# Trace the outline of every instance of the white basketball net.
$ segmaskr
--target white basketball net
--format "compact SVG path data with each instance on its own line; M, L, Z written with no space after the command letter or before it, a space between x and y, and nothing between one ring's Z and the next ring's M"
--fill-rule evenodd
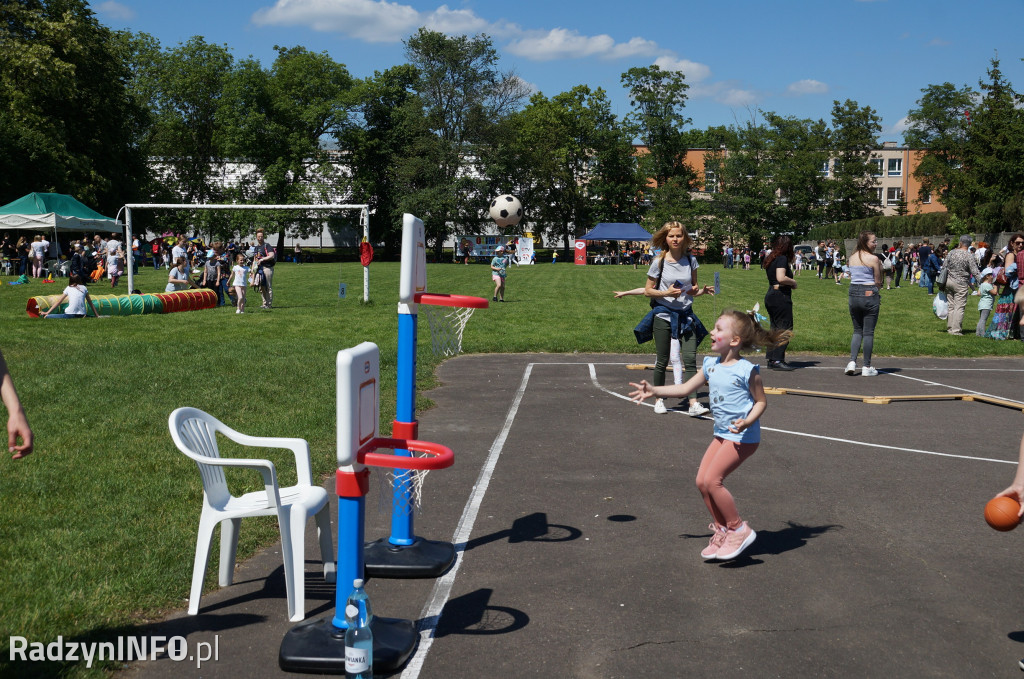
M426 305L420 304L420 310L427 318L431 334L432 348L435 355L442 356L453 356L461 352L463 332L468 321L474 312L474 308Z
M393 513L402 514L409 512L410 508L418 512L421 506L422 488L425 477L430 470L387 469L384 473L379 475L381 492L378 510L383 514L385 510L385 497L391 497ZM404 493L393 492L396 485L404 483L408 492ZM412 452L412 456L421 456L417 452Z

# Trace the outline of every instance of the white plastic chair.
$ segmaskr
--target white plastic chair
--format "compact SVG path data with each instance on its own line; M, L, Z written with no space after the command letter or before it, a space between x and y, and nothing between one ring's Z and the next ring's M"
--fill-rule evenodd
M214 528L221 523L219 585L232 585L239 526L243 517L277 515L281 537L289 617L290 621L300 621L305 617L304 600L305 526L310 517L315 516L325 580L334 583L336 571L327 491L312 483L308 442L295 438L254 437L239 433L203 411L187 407L174 410L168 419L171 436L179 450L197 463L203 482L203 505L198 532L188 613L194 616L198 611ZM247 446L291 449L295 456L298 482L295 486L279 488L274 463L263 459L229 459L220 457L216 441L217 431L236 443ZM257 469L263 478L266 490L247 493L239 497L232 496L227 486L223 466Z

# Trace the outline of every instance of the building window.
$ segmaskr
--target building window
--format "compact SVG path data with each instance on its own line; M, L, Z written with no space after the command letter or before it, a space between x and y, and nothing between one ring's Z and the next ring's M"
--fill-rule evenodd
M874 168L872 175L874 177L883 177L883 168L884 160L880 158L876 159L872 159L871 162L873 164Z
M888 161L888 176L893 177L897 177L902 176L902 158L890 158Z
M823 163L820 170L821 175L827 177L829 176L829 163L826 159Z
M886 200L887 206L899 206L902 201L902 189L899 187L891 187L887 189Z
M882 205L882 197L883 189L879 187L869 190L870 204L873 205Z
M921 200L922 204L931 204L932 200L930 192L926 193L925 193Z
M704 183L705 191L709 193L717 193L717 181L715 172L711 170L706 170L705 172Z

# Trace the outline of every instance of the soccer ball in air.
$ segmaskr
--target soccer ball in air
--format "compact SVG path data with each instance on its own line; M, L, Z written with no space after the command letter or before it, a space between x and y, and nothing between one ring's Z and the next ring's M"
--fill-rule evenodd
M523 210L519 199L514 196L505 194L498 197L491 201L489 211L489 215L499 227L503 228L517 225L520 221L523 215Z

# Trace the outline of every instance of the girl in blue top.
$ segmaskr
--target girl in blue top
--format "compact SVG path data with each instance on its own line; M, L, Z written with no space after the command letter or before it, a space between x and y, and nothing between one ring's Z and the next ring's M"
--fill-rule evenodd
M758 366L740 357L740 351L759 347L773 347L789 341L792 331L780 329L770 332L762 327L752 315L733 310L724 310L710 333L712 356L705 357L701 371L682 385L653 386L645 381L629 384L636 389L629 395L638 403L648 398L681 398L694 392L705 384L709 386L709 399L714 421L714 437L704 454L695 480L713 520L711 539L700 555L706 560L727 560L736 558L755 540L756 534L739 515L732 495L723 485L724 479L754 453L760 441L759 419L767 405Z

